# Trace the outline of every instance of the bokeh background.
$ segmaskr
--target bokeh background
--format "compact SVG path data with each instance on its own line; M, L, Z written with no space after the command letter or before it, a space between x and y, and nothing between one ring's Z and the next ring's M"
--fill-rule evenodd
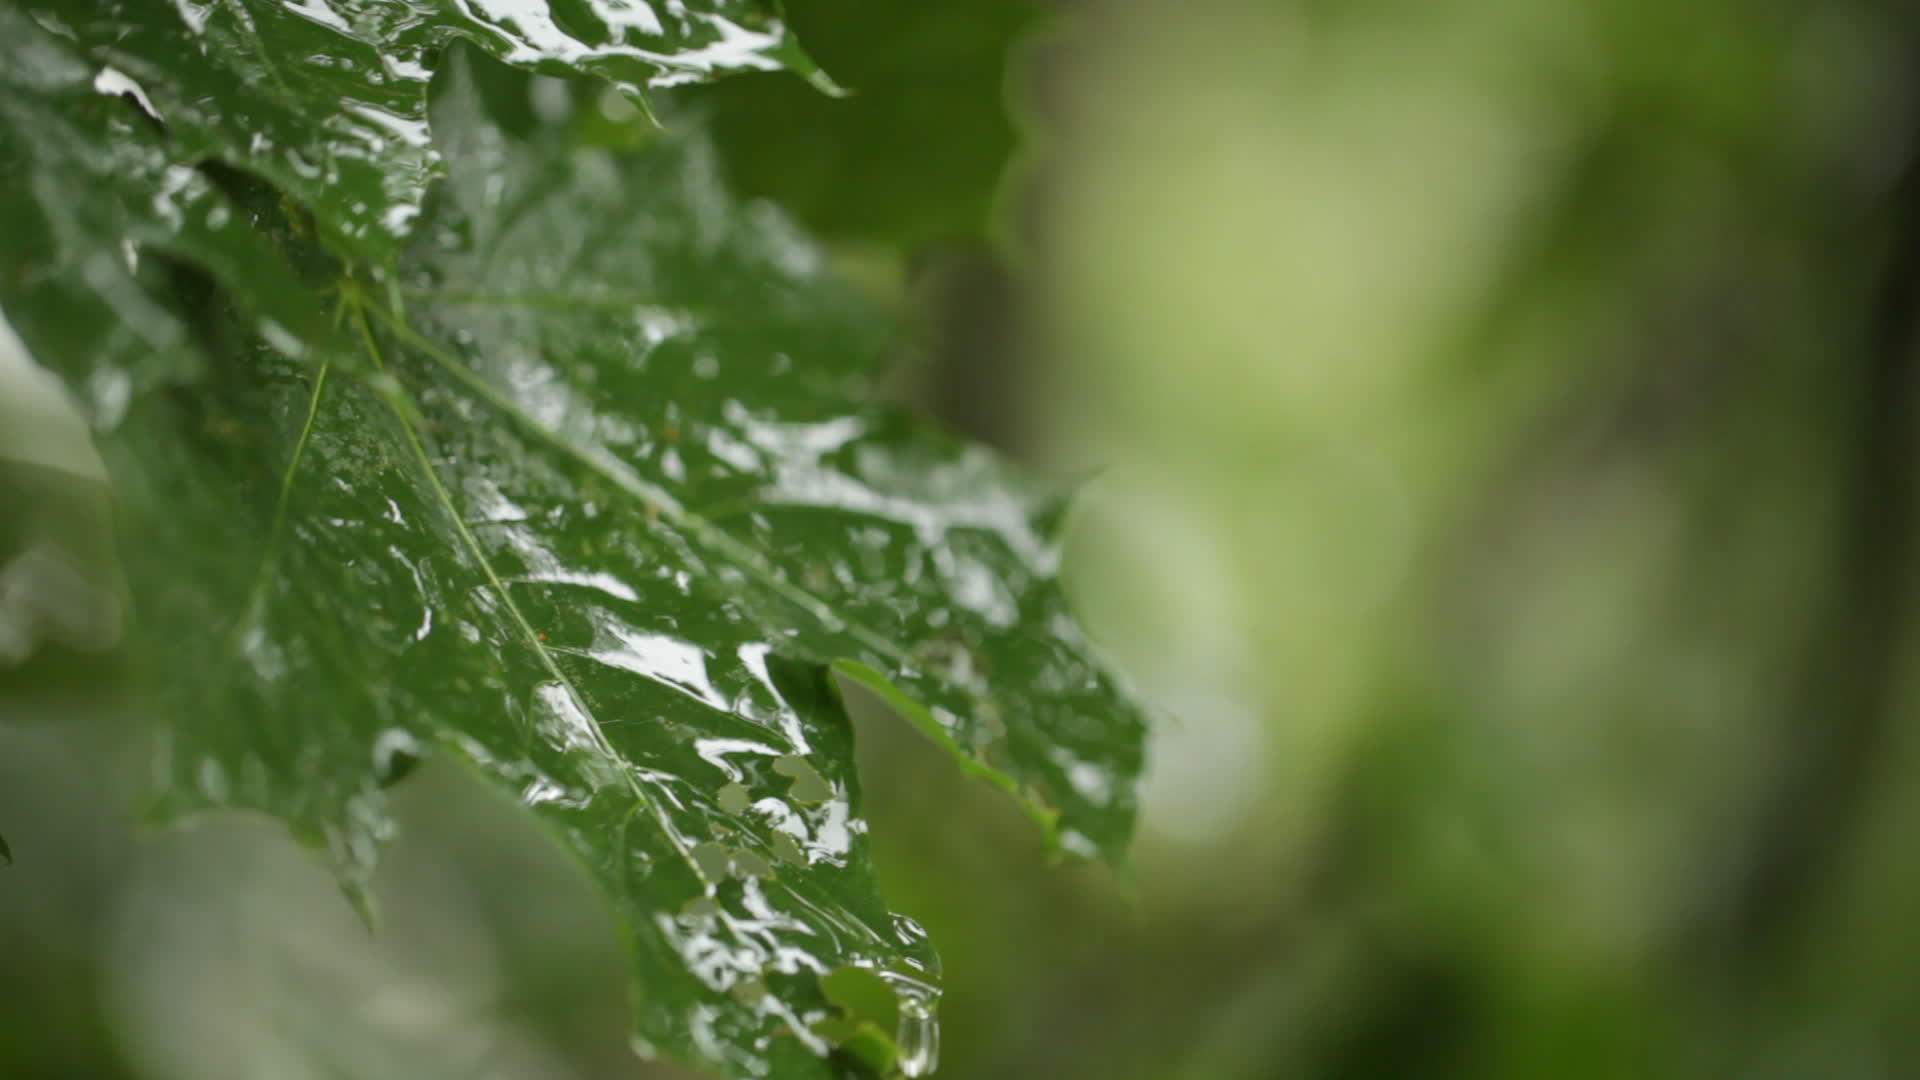
M1898 1077L1920 1075L1920 690L1914 630L1916 335L1920 313L1920 17L1872 0L1426 0L1080 0L787 0L790 24L848 95L830 99L790 75L750 75L678 94L714 130L730 184L781 206L825 240L845 273L902 314L887 385L949 425L1087 487L1068 525L1073 589L1089 627L1159 712L1136 850L1122 870L1048 859L1024 818L871 702L858 702L867 813L891 902L928 925L945 959L941 1078ZM396 790L403 830L376 887L385 918L371 935L309 854L265 820L215 816L160 833L137 827L142 736L86 702L91 674L11 668L0 683L0 818L16 864L0 869L0 1071L12 1078L638 1077L675 1075L627 1053L618 950L588 883L513 808L432 762ZM98 514L91 492L69 490L52 517ZM9 492L39 482L14 459Z

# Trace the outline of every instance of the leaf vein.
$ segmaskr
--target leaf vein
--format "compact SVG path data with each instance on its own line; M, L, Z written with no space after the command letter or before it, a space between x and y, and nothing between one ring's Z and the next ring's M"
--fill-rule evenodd
M823 626L839 628L904 671L919 671L910 654L890 639L863 624L836 615L826 601L774 571L751 547L684 507L664 491L640 479L618 463L582 447L534 419L527 412L481 376L393 314L373 308L399 338L418 349L488 403L540 438L654 509L663 517L695 534L766 587L808 612Z
M411 410L392 400L387 403L396 417L427 482L470 556L475 560L518 633L539 658L543 667L582 712L594 720L589 729L598 748L612 760L638 806L650 809L671 844L703 883L711 884L704 870L694 858L656 800L641 790L624 757L607 740L598 717L594 717L585 697L561 668L521 610L463 518L441 478L419 434L409 418ZM385 364L362 306L356 305L355 320L360 337L373 365L384 372Z

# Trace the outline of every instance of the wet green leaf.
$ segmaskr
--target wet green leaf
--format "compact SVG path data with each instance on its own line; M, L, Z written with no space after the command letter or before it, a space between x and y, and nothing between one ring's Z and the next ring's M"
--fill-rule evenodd
M115 422L131 395L197 368L181 319L139 285L155 256L189 260L222 275L271 340L292 344L313 330L301 321L312 304L292 272L205 174L184 163L157 128L74 43L10 4L0 3L0 162L0 217L7 241L0 249L0 282L8 292L10 317L27 334L40 326L59 343L38 359L65 374L98 422Z
M365 0L9 0L10 23L29 22L64 46L63 66L80 65L86 83L130 94L170 138L177 161L219 160L268 178L311 210L324 236L343 253L385 259L405 240L437 163L426 128L427 87L439 53L456 39L471 42L512 63L553 73L598 75L642 101L645 89L694 82L731 71L791 69L820 80L784 28L758 0ZM11 41L7 66L31 73L45 70Z
M69 153L0 183L0 191L60 244L0 239L0 303L31 351L86 402L130 538L124 552L164 742L162 816L224 806L267 811L326 848L358 896L392 828L385 792L428 753L449 755L530 807L605 890L631 961L639 1047L731 1075L827 1076L833 1043L816 1029L835 1014L819 976L849 966L874 972L898 997L897 1064L912 1074L930 1069L935 962L918 928L887 911L874 885L838 674L885 695L967 769L1013 794L1064 848L1118 856L1130 826L1141 722L1076 630L1055 580L1057 495L873 399L868 380L890 337L888 322L831 279L808 240L768 208L727 197L695 116L673 116L669 135L607 109L598 85L527 76L464 49L450 55L420 157L360 158L396 208L427 178L407 161L442 160L407 245L387 264L331 186L172 164L197 138L156 103L168 130L147 132L132 104L94 91L70 29L42 11L25 36L61 78L6 83L15 109L0 137L28 138L42 114L73 124ZM181 227L153 199L173 178L247 226L230 239ZM243 131L253 87L231 70L188 95ZM319 10L243 0L195 17L255 21ZM53 198L70 171L114 180L95 198ZM108 145L123 135L142 168L111 169ZM353 23L373 39L403 34L419 27ZM154 257L116 248L151 237Z
M411 325L395 330L436 379L451 380L515 421L521 436L584 469L608 502L623 502L752 604L751 617L779 625L779 651L826 665L881 692L978 774L1026 800L1038 819L1060 814L1060 839L1069 849L1118 856L1130 827L1139 722L1080 636L1054 580L1059 554L1047 527L1060 498L977 447L963 446L873 399L869 377L892 332L885 320L832 280L805 239L765 208L724 202L706 148L694 140L666 141L633 158L508 139L472 107L486 95L452 95L435 123L457 168L403 278ZM801 802L820 789L807 760L772 762ZM570 561L589 562L602 548L584 541Z

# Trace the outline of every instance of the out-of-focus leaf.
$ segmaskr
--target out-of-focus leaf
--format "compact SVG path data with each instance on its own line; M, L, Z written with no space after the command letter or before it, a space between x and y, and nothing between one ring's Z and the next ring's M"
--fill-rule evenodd
M902 1044L910 1046L918 1053L927 1053L929 1049L915 1041L916 1017L902 1012L899 998L892 986L869 969L847 966L822 977L821 989L841 1012L815 1024L815 1032L830 1040L842 1052L862 1062L882 1076L898 1075L902 1070L914 1075L924 1070L924 1061L902 1059Z
M455 38L471 41L509 62L558 74L594 73L641 99L644 88L687 83L729 71L790 69L817 76L766 5L755 0L208 0L8 0L17 12L85 58L86 77L135 94L165 128L180 160L216 159L267 177L311 210L327 240L344 253L384 260L404 241L436 164L425 122L428 84L437 55Z
M966 3L926 3L921 0L788 0L786 18L812 54L850 91L842 96L821 95L787 72L747 73L691 88L683 94L710 108L716 144L730 177L744 193L772 199L829 238L905 248L984 237L1001 177L1017 139L1006 106L1009 48L1035 22L1040 10L1028 0L972 0Z
M24 687L40 693L61 685L101 688L106 668L93 661L120 643L126 619L126 592L115 552L106 467L92 442L88 425L55 375L35 363L7 320L0 313L0 506L6 509L0 516L0 699Z
M129 349L57 366L77 389L120 372L126 399L99 444L137 543L126 555L166 716L162 814L230 806L267 811L330 852L357 894L391 829L384 789L427 752L446 752L527 803L604 888L631 959L641 1049L736 1075L829 1076L831 1043L814 1029L834 1012L817 979L841 967L870 969L899 995L898 1063L916 1073L930 1068L934 959L917 927L887 911L873 882L837 671L881 690L970 770L1013 793L1069 849L1118 855L1130 826L1141 722L1083 643L1055 584L1054 495L865 397L869 369L888 338L887 324L824 273L817 252L777 214L727 198L703 141L609 116L595 87L528 76L462 51L432 118L446 170L393 274L332 262L303 209L243 175L222 178L226 199L310 284L309 347L284 348L198 258L153 263L129 286L204 356L207 378L174 384ZM50 319L16 319L37 356L73 344ZM7 245L12 265L42 270L32 254ZM32 291L0 288L9 313Z

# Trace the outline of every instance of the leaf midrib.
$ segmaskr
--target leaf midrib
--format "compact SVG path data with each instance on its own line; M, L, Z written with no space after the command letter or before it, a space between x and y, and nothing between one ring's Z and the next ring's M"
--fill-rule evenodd
M905 672L919 671L908 652L882 634L860 622L837 615L827 601L773 571L756 551L703 517L685 508L667 492L607 462L538 422L492 384L391 313L375 307L374 311L396 336L423 353L460 382L544 442L563 453L709 545L760 584L807 611L823 628L839 627Z
M740 570L809 613L830 634L837 626L892 663L898 672L925 675L904 649L863 623L837 615L825 600L774 572L754 550L697 513L683 507L665 491L605 461L534 419L491 383L406 323L403 318L376 305L370 308L397 338L423 353L493 407L551 447L568 456L662 516L714 547ZM896 674L883 674L851 658L835 657L828 666L877 692L954 759L962 771L1008 794L1052 844L1058 843L1058 810L1035 798L1010 774L968 754L931 712L928 706L899 691ZM542 658L552 663L543 645Z
M386 403L405 434L416 463L467 552L475 560L526 645L532 649L551 678L566 692L577 709L593 720L591 727L595 746L611 760L624 763L625 759L611 744L585 698L555 660L522 611L468 526L436 470L408 411L390 398ZM705 886L713 883L692 855L656 800L643 791L629 769L616 769L637 805L646 806L678 853ZM358 336L376 370L385 371L384 359L367 319L365 304L355 300L353 316Z

